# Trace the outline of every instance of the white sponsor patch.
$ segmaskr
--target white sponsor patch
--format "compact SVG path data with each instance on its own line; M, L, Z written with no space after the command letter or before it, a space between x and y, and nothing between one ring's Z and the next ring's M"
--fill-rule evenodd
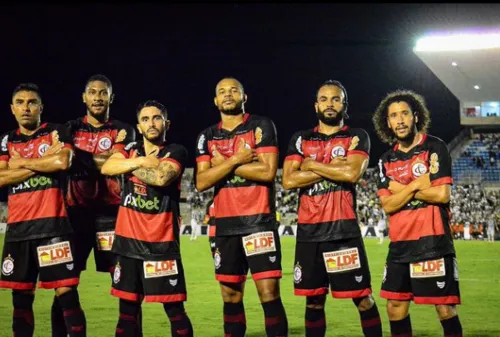
M274 235L275 234L271 231L267 232L262 232L243 237L242 241L246 256L250 256L262 254L269 252L275 252L276 250Z
M98 140L98 145L99 149L104 150L109 150L112 146L113 143L111 138L106 136L103 137Z
M96 235L97 248L101 251L111 251L112 245L114 240L114 236L115 232L113 231L106 231L104 232L97 232Z
M2 264L2 274L6 276L8 276L12 274L14 270L14 258L13 260L9 254L4 260Z
M444 258L436 260L432 260L414 263L410 263L410 274L411 278L428 278L445 276L446 273L445 269Z
M443 289L445 287L446 283L445 281L441 282L437 281L436 284L439 289Z
M297 139L296 144L295 143L297 151L301 154L303 154L302 147L302 138L300 135Z
M198 142L197 147L200 153L200 154L204 154L205 153L204 151L205 135L202 134L199 139Z
M8 135L5 135L2 140L1 143L1 149L3 152L7 152L8 150Z
M131 142L127 144L124 149L125 151L129 151L136 143L137 145L137 142Z
M144 261L143 264L145 278L153 278L164 277L178 274L178 270L176 260L168 260L166 261Z
M363 275L359 276L355 276L355 278L356 282L361 283L363 279Z
M170 285L174 287L178 284L178 280L176 279L171 279L173 280L169 280Z
M37 254L39 262L40 267L45 267L65 263L73 262L73 258L69 241L65 241L58 243L54 244L45 246L41 246L37 248Z
M359 253L357 248L349 248L341 250L332 252L324 252L323 255L324 260L326 269L328 273L334 273L343 272L355 269L359 269L361 266L359 258Z

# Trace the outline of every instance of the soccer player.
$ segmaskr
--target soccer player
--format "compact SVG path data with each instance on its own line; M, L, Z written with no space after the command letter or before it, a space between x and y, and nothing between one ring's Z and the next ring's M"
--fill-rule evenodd
M296 132L291 138L283 168L283 186L286 190L299 188L299 198L297 237L295 256L294 278L295 296L306 296L305 325L305 337L325 337L326 327L324 305L330 287L333 298L351 298L359 313L364 336L377 337L382 336L380 316L375 302L371 294L371 277L361 232L357 220L355 186L364 173L369 162L370 142L368 134L363 129L351 128L343 124L347 114L348 103L346 90L340 82L329 80L322 84L317 91L314 107L319 121L317 126L312 129Z
M449 205L452 180L451 173L451 158L446 144L440 139L426 133L430 122L430 113L427 108L423 97L409 90L398 90L387 95L380 103L373 116L373 122L380 140L394 146L382 156L378 163L378 194L382 206L389 219L389 237L391 241L383 278L381 297L387 299L387 309L392 336L412 336L412 330L409 309L411 299L417 304L434 305L444 331L444 336L462 337L462 328L456 309L460 301L457 263L449 221Z
M492 213L487 221L487 238L488 242L494 242L495 240L495 215L496 214Z
M121 187L119 177L104 176L100 171L103 164L113 152L123 148L128 143L135 140L135 131L131 126L110 118L110 107L114 98L113 90L111 81L105 75L93 75L87 80L82 98L86 108L86 115L67 123L75 148L75 156L69 177L67 192L68 214L75 233L75 267L80 272L86 269L86 262L93 248L96 271L109 273L111 277L116 260L111 250L114 236L114 231L120 198ZM51 313L53 337L65 337L67 333L63 324L62 312L55 298Z
M137 112L138 129L143 138L140 142L128 144L125 148L117 147L118 152L113 154L102 167L102 173L109 176L125 175L125 182L115 230L115 239L112 250L117 256L111 293L120 299L120 314L115 336L120 337L135 337L138 327L136 318L140 309L142 300L162 303L171 323L171 337L186 337L193 336L192 324L185 312L183 303L186 299L186 286L179 245L179 206L181 179L187 158L187 151L183 146L175 144L167 144L164 138L171 122L167 119L167 109L158 101L147 101L139 105Z
M35 285L38 277L40 288L55 289L55 301L64 313L63 324L71 336L86 336L86 324L84 312L80 307L79 297L76 288L79 282L79 274L75 264L72 230L66 211L63 193L65 181L64 175L70 166L73 153L73 149L71 137L63 126L40 122L43 106L39 88L34 84L24 83L16 87L12 96L11 110L17 121L19 128L4 135L1 140L0 163L0 187L9 186L7 229L2 259L2 272L0 278L0 287L13 289L14 316L13 321L13 335L20 337L33 336L34 328L33 304Z
M384 240L386 227L386 219L382 216L384 215L380 214L377 223L377 235L379 239L379 244L382 244Z
M244 288L247 272L251 270L264 312L267 337L288 335L288 324L279 289L279 280L282 275L280 242L275 214L275 195L274 184L278 163L278 152L276 131L273 122L267 118L245 113L244 108L247 96L241 83L233 78L223 78L216 86L214 102L220 112L221 122L202 131L197 140L197 162L196 189L201 192L214 186L215 220L216 230L214 259L216 278L220 283L223 301L224 323L224 332L226 336L241 337L245 335L246 327L246 319L243 302Z

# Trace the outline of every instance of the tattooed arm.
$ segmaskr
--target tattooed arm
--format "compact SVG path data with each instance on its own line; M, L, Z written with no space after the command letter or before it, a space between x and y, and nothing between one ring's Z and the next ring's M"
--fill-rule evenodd
M159 187L167 186L177 179L181 172L181 167L172 161L167 160L160 162L157 168L140 168L133 171L132 170L132 174L140 180L145 183L152 186L161 186Z

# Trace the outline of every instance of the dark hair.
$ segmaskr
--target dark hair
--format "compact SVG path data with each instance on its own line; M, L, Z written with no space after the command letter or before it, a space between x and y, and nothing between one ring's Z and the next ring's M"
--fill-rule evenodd
M408 104L415 117L418 116L418 120L416 124L417 130L426 133L430 125L430 113L426 106L424 97L410 90L401 89L390 93L381 101L372 118L376 132L381 141L392 145L396 140L393 131L388 125L388 108L392 103L399 102L404 102Z
M12 97L14 97L17 93L22 91L35 92L38 96L41 102L42 99L39 87L35 84L31 83L21 83L15 88L12 94Z
M91 82L98 81L105 83L110 91L112 92L112 84L110 80L105 75L99 74L94 74L96 75L92 75L87 81L85 87L86 88Z
M340 81L330 79L330 80L325 81L318 89L316 92L315 100L316 100L320 90L325 86L335 86L339 88L343 91L344 95L344 102L343 100L344 106L344 110L345 114L347 112L348 104L348 99L347 92L345 88Z
M167 110L165 106L161 103L159 101L153 100L148 100L144 102L139 104L137 110L137 118L139 118L139 113L140 115L141 110L147 107L155 107L160 110L165 119L167 119Z

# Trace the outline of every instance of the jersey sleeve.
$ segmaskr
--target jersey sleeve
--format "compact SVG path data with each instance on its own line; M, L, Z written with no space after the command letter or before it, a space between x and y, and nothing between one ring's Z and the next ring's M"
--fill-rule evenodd
M376 178L377 180L377 190L378 188L377 194L379 197L388 196L392 195L388 188L389 188L389 184L390 180L386 173L386 169L384 165L385 161L383 156L378 162L378 166L377 170L378 170Z
M136 151L136 148L137 142L134 141L129 143L122 148L120 147L116 148L117 152L121 153L124 157L128 159L132 155L133 151Z
M112 150L115 151L119 151L125 148L127 144L132 143L130 142L135 142L136 138L136 134L134 128L127 124L123 123L117 123L118 128L118 132L113 144Z
M63 125L54 125L53 131L51 133L51 138L52 144L59 142L64 143L63 149L64 148L74 150L73 143L72 135L71 134L71 130L66 123Z
M453 182L451 170L451 157L447 145L443 141L439 140L430 146L429 155L429 167L430 179L432 186L437 186L447 184L452 184Z
M187 150L184 146L176 144L173 144L169 150L168 156L165 157L160 159L160 163L161 162L167 161L179 167L180 171L184 168L185 168L188 156Z
M0 161L7 162L9 161L10 157L9 153L8 148L9 137L8 134L4 134L1 138L0 149Z
M256 127L254 131L255 136L256 152L257 154L264 153L278 153L278 145L277 134L275 126L273 122L270 119L264 118L258 122Z
M210 153L208 147L208 133L205 129L198 137L196 143L196 149L195 154L197 163L198 162L210 162L211 158Z
M351 138L351 142L347 152L347 156L356 154L365 156L369 158L371 144L370 139L368 134L365 130L361 129L352 129L353 137Z
M302 146L302 136L301 132L296 132L292 137L289 142L285 159L285 161L290 160L292 160L302 162L304 159L303 151Z

